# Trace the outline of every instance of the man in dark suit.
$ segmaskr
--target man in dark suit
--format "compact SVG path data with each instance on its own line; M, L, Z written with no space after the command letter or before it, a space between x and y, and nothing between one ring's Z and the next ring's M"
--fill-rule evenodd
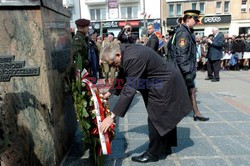
M155 32L154 26L153 24L149 24L147 27L148 37L146 45L147 46L154 50L156 52L158 52L159 40L157 36L156 37Z
M130 24L126 24L124 28L120 31L117 37L118 41L119 39L121 43L131 44L135 43L135 39L132 35L132 26Z
M111 90L104 95L104 98L108 98L112 93L120 94L120 97L111 113L111 116L106 117L101 124L101 131L106 132L110 125L113 123L116 116L124 117L130 105L137 90L142 94L148 115L149 141L148 150L141 155L136 157L132 157L132 161L145 163L158 161L161 156L169 154L172 146L177 146L176 126L181 120L185 116L192 110L192 107L184 80L176 62L166 62L151 49L141 45L135 45L117 44L113 43L104 48L101 58L111 65L116 67L120 67L120 71L117 78L122 79L120 78L126 79L126 83L120 91L115 89Z
M207 73L208 75L206 79L204 80L211 80L212 82L216 82L220 81L219 73L220 69L220 61L223 55L222 51L223 51L224 36L217 28L213 28L212 31L214 36L213 40L209 39L208 38L209 47L207 57L208 58L207 65Z

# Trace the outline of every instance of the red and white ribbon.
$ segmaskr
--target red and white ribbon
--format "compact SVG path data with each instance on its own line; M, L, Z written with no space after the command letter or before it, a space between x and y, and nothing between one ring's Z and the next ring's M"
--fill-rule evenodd
M92 88L93 86L93 85L89 80L85 78L88 74L86 74L86 71L83 71L81 79L82 79L82 83L86 83L90 90L93 97L95 110L96 116L97 124L99 135L102 151L102 152L104 155L111 154L111 144L108 135L108 133L103 134L100 130L100 126L102 121L105 119L105 115L104 112L105 108L103 106L100 98L96 91Z

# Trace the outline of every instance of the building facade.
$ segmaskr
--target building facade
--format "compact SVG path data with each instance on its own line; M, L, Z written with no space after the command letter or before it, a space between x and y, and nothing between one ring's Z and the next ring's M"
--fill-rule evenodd
M139 37L141 34L145 32L144 25L144 13L145 15L145 21L146 25L150 23L154 23L156 29L160 30L160 26L161 22L160 17L160 0L153 1L145 0L81 0L81 17L83 18L90 19L91 23L91 28L97 31L101 34L106 34L112 31L116 37L121 30L128 22L132 26L133 30L132 32L134 35ZM145 9L144 6L144 1L145 3Z
M80 0L63 0L63 5L71 14L70 24L72 35L76 32L77 28L76 30L75 20L79 19L80 17L81 19L81 11L80 4Z
M250 0L161 0L161 8L162 12L161 13L163 32L165 33L177 24L177 19L183 16L183 12L186 10L193 9L200 10L201 12L200 18L200 22L195 28L195 34L200 35L208 35L212 33L212 27L217 27L221 32L226 33L230 35L238 35L244 33L250 33Z

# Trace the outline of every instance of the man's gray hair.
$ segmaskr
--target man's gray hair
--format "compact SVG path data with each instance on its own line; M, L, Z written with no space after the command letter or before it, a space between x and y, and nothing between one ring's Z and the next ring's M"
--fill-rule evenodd
M146 27L151 26L154 28L154 24L151 23L147 25L148 26Z
M213 27L212 30L217 31L219 31L219 29L215 27Z
M112 61L115 57L116 53L120 53L121 51L120 52L120 47L119 43L114 42L110 42L112 43L107 44L103 49L101 53L101 57L104 61L106 57L109 57Z

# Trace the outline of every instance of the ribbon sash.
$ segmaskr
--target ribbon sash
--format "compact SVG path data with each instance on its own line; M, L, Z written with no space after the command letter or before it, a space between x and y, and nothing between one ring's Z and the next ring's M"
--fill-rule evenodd
M97 92L92 88L93 86L93 84L88 80L83 77L85 76L82 76L82 83L86 83L90 90L93 97L95 110L96 116L97 124L99 135L102 151L102 152L104 155L111 154L111 144L108 135L108 133L103 134L100 130L100 126L101 122L105 119L105 117L104 113L105 109L102 104L99 95L97 95Z

